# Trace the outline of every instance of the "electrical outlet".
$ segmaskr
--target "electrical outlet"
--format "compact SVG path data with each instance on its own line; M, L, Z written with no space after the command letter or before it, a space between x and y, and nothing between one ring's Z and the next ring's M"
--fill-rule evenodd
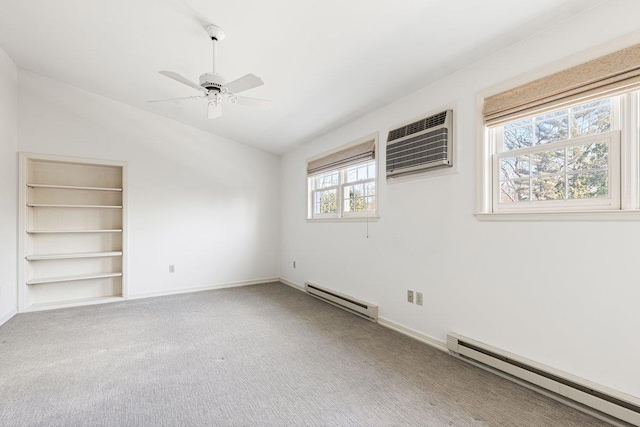
M421 292L416 292L416 304L420 306L424 305L423 304L423 293Z
M407 302L412 303L414 302L414 292L412 290L408 290L407 293Z
M175 265L169 265L169 273L175 273Z
M293 261L293 267L295 270L296 266L296 261Z

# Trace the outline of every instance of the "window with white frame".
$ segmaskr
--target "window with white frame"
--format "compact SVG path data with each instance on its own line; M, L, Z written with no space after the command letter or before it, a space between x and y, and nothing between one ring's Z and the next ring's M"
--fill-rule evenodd
M484 133L481 150L481 180L478 184L478 214L524 214L528 218L535 218L528 214L557 213L549 218L586 218L585 214L619 217L614 211L639 211L640 166L639 148L640 110L640 45L635 45L508 90L485 97L483 107Z
M376 189L377 175L375 156L375 139L366 142L351 146L308 162L308 219L330 219L372 217L377 216L377 193Z
M620 133L618 120L621 96L593 101L510 122L490 129L490 137L495 148L492 161L493 211L616 209L620 209Z

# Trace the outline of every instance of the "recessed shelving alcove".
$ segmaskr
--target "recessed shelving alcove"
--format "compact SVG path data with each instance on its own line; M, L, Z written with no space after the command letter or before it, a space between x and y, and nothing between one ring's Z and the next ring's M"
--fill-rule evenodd
M113 301L126 298L126 162L74 158L26 153L20 153L20 229L19 250L21 255L19 272L20 278L19 311L29 311Z

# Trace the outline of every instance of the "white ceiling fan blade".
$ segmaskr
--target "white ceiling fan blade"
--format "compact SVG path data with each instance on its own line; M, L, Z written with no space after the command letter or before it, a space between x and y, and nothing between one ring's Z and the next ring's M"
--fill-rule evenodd
M264 83L260 78L252 74L248 74L229 83L224 86L230 93L238 93L244 91L263 85Z
M216 104L212 102L208 104L208 117L209 119L216 118L220 117L222 115L222 111L221 104Z
M180 100L191 99L203 99L207 97L205 96L192 96L188 97L184 97L165 99L154 100L146 101L150 103L159 102L164 102Z
M263 110L268 110L272 107L273 101L247 97L241 96L234 96L235 104L246 106L259 108Z
M174 72L168 71L159 71L159 73L170 78L188 86L189 86L199 91L201 91L205 93L209 92L204 88L182 76L181 75Z

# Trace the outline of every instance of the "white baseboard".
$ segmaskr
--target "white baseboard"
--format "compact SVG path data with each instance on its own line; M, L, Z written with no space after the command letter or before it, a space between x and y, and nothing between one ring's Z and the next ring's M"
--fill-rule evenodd
M429 345L441 351L448 352L445 341L436 338L422 333L416 330L382 317L378 317L377 323L383 326L396 331L417 340ZM306 288L280 276L279 281L297 290L305 292Z
M1 317L0 318L0 326L7 322L17 314L17 308L14 308L11 310L6 314Z
M305 292L305 290L304 286L299 285L291 281L281 277L278 280L282 283L294 288L295 289Z
M445 341L436 338L429 335L424 334L418 331L387 319L382 317L378 317L378 323L383 326L408 336L431 346L441 351L448 352Z
M209 290L229 288L253 285L261 284L281 281L276 277L274 278L270 278L258 279L247 281L234 282L186 288L173 289L140 293L134 294L129 294L127 299L131 300L145 298L170 295L203 291Z

